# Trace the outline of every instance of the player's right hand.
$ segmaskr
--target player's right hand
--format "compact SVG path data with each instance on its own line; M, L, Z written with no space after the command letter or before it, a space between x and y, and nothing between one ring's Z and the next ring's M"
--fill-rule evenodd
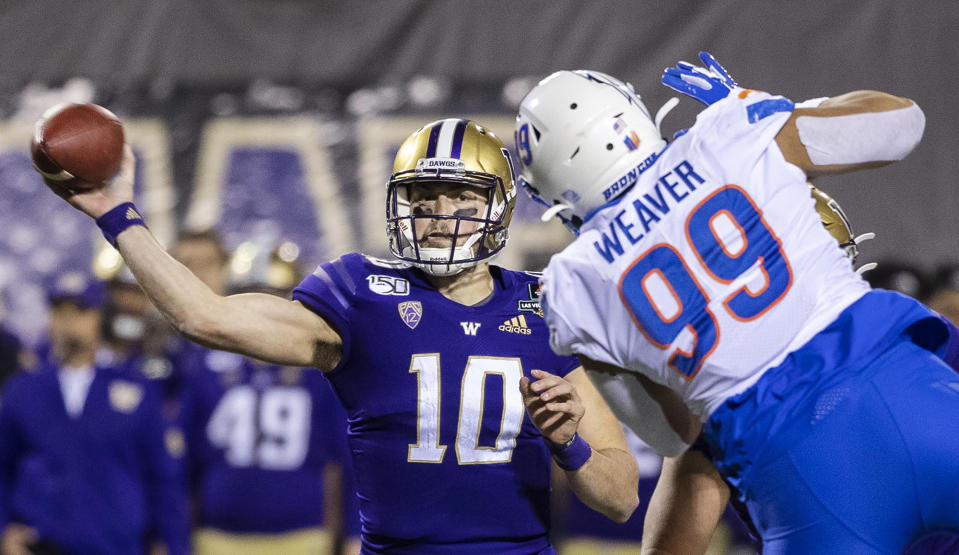
M71 188L60 182L44 179L45 184L56 194L84 213L96 219L115 207L126 202L133 202L133 186L136 161L131 148L125 144L122 166L118 174L100 186L89 189L83 189Z
M533 381L524 376L520 381L520 391L528 414L533 423L540 431L545 439L555 444L564 444L576 434L581 419L585 412L582 401L572 384L562 377L540 370L533 369L530 374L537 380Z
M705 67L695 66L683 61L678 62L675 68L666 68L662 77L662 83L675 90L699 101L708 106L726 97L731 91L741 89L725 69L707 52L703 51L698 54Z

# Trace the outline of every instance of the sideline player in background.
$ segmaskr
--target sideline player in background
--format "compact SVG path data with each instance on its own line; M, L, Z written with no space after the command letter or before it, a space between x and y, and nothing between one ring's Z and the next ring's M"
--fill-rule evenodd
M580 232L576 241L552 259L542 278L544 307L556 352L577 354L620 418L641 434L644 423L670 421L677 433L651 438L663 454L680 454L701 430L720 473L737 490L769 553L892 551L901 551L913 537L935 527L959 529L959 469L953 462L959 453L959 378L933 352L945 344L949 332L938 315L913 300L891 292L870 291L817 220L805 181L811 176L881 166L903 158L920 141L925 116L912 101L869 90L795 104L785 98L739 88L708 54L702 54L706 69L683 63L667 70L663 82L708 104L692 128L667 146L632 86L598 72L559 72L542 81L521 103L516 136L528 189ZM665 404L655 405L647 391Z
M104 293L102 284L77 271L60 275L48 291L50 303L50 351L37 369L14 374L4 390L0 407L0 551L6 554L41 553L95 553L114 554L159 553L189 553L186 492L182 469L182 436L166 427L162 419L160 397L147 380L122 368L108 367L95 363L96 350L101 347L100 320Z
M538 312L537 276L492 266L487 261L505 245L516 192L508 152L497 137L472 121L451 119L434 122L410 135L400 148L388 186L388 223L392 252L403 261L382 261L354 253L321 266L294 291L293 302L265 294L216 295L190 272L167 255L139 219L131 202L134 159L128 150L120 175L103 188L86 192L66 190L52 182L47 185L94 219L118 248L144 290L181 333L209 347L238 352L280 365L316 367L327 374L350 419L349 437L361 506L364 550L372 552L552 553L548 538L550 457L565 470L572 488L583 501L617 521L627 519L637 505L637 470L619 425L575 359L555 356L548 347L548 331Z
M182 370L185 378L180 418L187 441L191 489L194 494L194 552L198 555L279 553L292 554L334 554L339 523L350 519L342 516L344 494L353 497L352 484L345 484L339 462L346 459L346 416L322 374L301 368L267 364L229 352L197 349L192 357L180 360L192 366ZM245 257L236 266L244 270L229 273L231 293L257 292L288 297L300 276L294 262L281 259L271 247L248 242L233 257ZM215 237L202 238L198 234L178 244L178 251L191 265L210 268L209 276L225 275L226 261Z

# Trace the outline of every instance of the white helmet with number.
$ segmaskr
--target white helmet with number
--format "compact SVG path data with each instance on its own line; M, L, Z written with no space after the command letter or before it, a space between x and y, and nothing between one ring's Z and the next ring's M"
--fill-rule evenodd
M519 108L514 137L521 164L519 182L533 199L549 207L543 219L558 215L575 231L593 210L614 199L635 183L640 173L654 162L666 144L657 123L676 102L670 101L658 114L655 123L641 99L630 84L596 71L558 71L545 78L526 95Z

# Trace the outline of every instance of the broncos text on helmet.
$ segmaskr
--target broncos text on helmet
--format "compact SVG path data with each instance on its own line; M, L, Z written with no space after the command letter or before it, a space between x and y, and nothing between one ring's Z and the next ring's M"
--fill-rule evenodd
M392 254L432 275L449 276L489 259L502 250L508 240L508 227L515 204L516 192L510 155L502 142L492 132L473 121L462 119L445 119L430 123L412 134L402 143L395 158L393 172L387 184L387 233ZM435 198L433 191L450 190L451 186L469 189L485 200L483 208L454 211L450 214L442 214L411 208L411 198ZM430 245L422 234L440 221L446 235L451 237L448 246Z

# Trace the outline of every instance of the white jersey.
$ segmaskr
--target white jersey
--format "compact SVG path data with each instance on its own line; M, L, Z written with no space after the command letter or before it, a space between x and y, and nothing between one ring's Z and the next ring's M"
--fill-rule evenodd
M639 372L679 392L691 411L704 421L724 400L754 384L762 374L812 338L869 289L820 222L802 170L786 161L774 139L794 108L786 99L755 91L744 99L732 96L705 109L689 132L672 142L622 197L591 215L573 244L552 258L541 280L553 350L562 354L577 354ZM628 175L610 185L611 192L634 177Z

